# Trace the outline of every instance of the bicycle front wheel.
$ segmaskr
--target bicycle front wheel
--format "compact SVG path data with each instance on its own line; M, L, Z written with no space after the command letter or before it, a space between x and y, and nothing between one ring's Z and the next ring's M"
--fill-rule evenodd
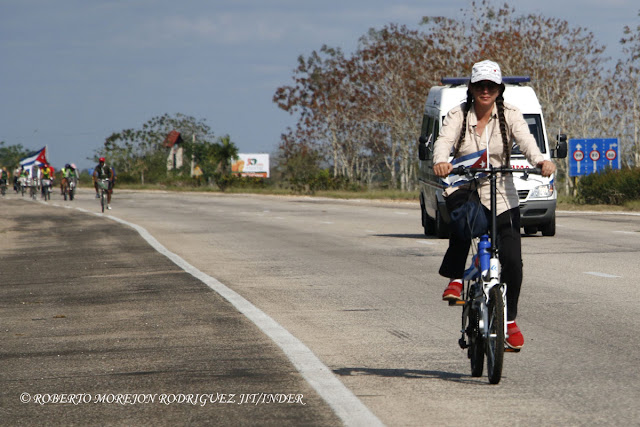
M505 321L504 312L505 308L501 290L502 286L494 286L489 293L490 300L488 306L488 319L489 335L486 340L487 367L489 382L492 384L498 384L501 378L505 345Z
M468 355L470 360L471 370L471 377L481 377L483 372L485 348L484 341L480 327L480 312L475 308L471 307L469 311L469 324L467 327L467 334L469 338L469 344Z
M101 203L102 213L104 213L106 202L106 195L104 190L101 190Z

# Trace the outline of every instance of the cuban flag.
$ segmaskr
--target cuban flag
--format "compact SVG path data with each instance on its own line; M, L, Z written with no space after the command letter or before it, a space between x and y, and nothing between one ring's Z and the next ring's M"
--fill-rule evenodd
M485 149L455 159L451 162L454 168L461 166L476 168L485 168L488 166L487 157L487 150ZM456 187L464 184L473 179L477 179L486 176L486 174L478 173L471 177L452 174L445 178L441 179L441 183L446 187Z
M41 149L30 153L29 152L28 156L20 160L19 164L25 169L34 165L49 164L47 157L47 148L46 146Z

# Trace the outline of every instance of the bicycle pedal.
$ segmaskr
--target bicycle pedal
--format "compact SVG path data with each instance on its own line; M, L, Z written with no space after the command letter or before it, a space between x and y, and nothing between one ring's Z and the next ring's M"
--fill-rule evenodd
M518 353L522 350L520 349L516 349L509 347L505 347L505 350L503 351L507 352Z
M459 301L453 300L454 301L450 300L448 302L449 307L450 306L463 306L467 303L463 300L457 300Z

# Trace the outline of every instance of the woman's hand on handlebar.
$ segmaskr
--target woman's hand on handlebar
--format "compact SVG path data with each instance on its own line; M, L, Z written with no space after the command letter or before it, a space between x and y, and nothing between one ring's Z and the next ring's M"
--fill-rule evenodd
M556 166L553 162L548 160L545 160L541 162L536 165L541 169L541 172L542 176L547 177L551 176L556 170Z
M434 165L433 168L435 175L436 175L443 178L448 176L451 172L453 168L452 164L447 162L441 162Z

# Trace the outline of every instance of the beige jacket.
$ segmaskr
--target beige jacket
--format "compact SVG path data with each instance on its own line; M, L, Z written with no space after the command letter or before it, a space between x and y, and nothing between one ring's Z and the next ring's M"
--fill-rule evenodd
M489 160L492 165L498 167L502 165L503 159L503 143L500 131L496 104L494 106L492 115L481 136L476 133L477 117L473 106L468 114L466 134L459 151L458 156L464 156L487 148L486 132L490 132L489 137ZM520 111L510 104L504 103L504 112L507 125L507 136L511 142L515 141L530 164L534 166L543 161L544 158L537 145L535 138L529 133L529 128ZM447 162L459 137L463 120L463 114L462 105L452 109L444 119L442 128L434 145L434 164ZM513 176L509 174L504 176L498 176L497 183L497 210L498 215L519 205L519 200L513 181ZM486 178L480 180L478 191L482 204L490 209L490 182ZM444 192L445 197L456 191L459 187L449 187Z

